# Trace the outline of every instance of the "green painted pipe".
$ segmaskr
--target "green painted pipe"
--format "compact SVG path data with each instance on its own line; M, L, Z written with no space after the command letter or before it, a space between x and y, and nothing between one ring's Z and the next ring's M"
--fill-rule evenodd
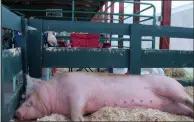
M102 37L102 38L99 39L102 40L117 40L115 41L119 40L126 41L130 41L130 38L113 38L115 37L110 38L106 38ZM56 36L57 39L70 39L70 36ZM142 41L152 41L152 39L142 39Z
M72 0L72 21L74 21L74 14L75 6L75 2L76 1Z
M142 12L147 10L153 6L150 6L134 14L140 14ZM133 16L129 16L125 18L123 19L125 20L129 18Z
M110 8L114 3L110 3L112 4L103 11L107 11L109 7ZM96 19L97 19L101 16L99 14ZM92 19L93 19L93 18L92 17Z
M13 90L14 92L16 88L16 84L17 76L14 76L13 79Z
M146 18L148 19L144 19L138 22L143 22L151 19L153 18Z
M153 16L141 15L131 14L127 14L113 13L99 12L93 12L79 11L74 11L74 13L90 14L98 14L105 15L103 14L108 15L113 15L126 16L130 16L145 17L151 17ZM66 13L70 13L73 11L68 11L54 10L48 10L34 9L10 9L13 11L26 11L30 12L28 11L35 12L59 12Z
M153 25L156 25L156 9L154 5L153 14L154 16L153 21ZM152 41L153 39L152 44L152 49L155 49L155 36L152 36Z
M60 18L69 19L67 18L71 19L73 17L54 17L40 16L36 16L37 18L41 17L39 18ZM92 18L84 17L76 17L78 20L78 18L88 20ZM111 20L107 18L108 19L103 18L99 18L94 20ZM120 20L118 19L112 19L115 20Z

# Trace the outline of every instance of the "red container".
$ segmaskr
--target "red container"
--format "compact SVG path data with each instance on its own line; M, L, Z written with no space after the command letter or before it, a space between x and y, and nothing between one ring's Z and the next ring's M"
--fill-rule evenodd
M71 41L72 47L83 47L88 48L86 47L94 48L98 48L100 46L99 43L100 38L100 34L83 34L77 33L73 33L69 36L71 37Z

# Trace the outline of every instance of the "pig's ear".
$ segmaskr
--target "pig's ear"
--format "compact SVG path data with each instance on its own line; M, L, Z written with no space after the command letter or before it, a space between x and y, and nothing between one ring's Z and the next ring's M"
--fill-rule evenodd
M42 80L40 79L36 79L34 83L34 85L35 89L40 87L40 86L42 82Z
M27 85L31 85L34 84L33 80L34 79L30 77L29 74L26 75Z

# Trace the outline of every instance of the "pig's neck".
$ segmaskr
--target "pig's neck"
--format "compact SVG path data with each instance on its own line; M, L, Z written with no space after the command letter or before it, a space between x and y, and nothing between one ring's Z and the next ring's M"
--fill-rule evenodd
M48 95L47 94L48 98L47 96L47 101L44 101L48 104L46 104L47 110L48 112L46 113L50 114L54 113L56 109L56 82L49 82L45 84L45 87L47 91Z

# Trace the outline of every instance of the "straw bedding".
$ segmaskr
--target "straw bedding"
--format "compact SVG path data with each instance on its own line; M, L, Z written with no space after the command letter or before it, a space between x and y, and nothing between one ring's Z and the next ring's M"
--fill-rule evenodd
M132 109L116 108L106 107L99 110L91 115L84 117L86 121L194 121L192 118L184 116L176 115L165 112L159 111L160 110L146 109L136 109L130 110ZM62 115L52 114L53 115L42 117L44 118L38 119L36 120L38 121L69 121L71 120L67 117ZM193 98L193 87L185 87L187 93Z

